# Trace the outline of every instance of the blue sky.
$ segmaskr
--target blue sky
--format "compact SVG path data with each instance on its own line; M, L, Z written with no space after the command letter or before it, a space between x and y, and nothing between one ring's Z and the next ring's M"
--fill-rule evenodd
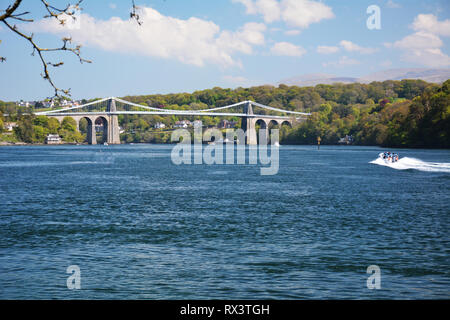
M450 68L450 5L448 0L425 1L411 0L337 0L331 1L295 0L136 0L143 22L140 27L128 19L132 0L84 0L79 25L63 28L50 19L41 20L44 13L38 1L25 0L20 11L32 11L36 22L21 26L25 31L35 33L35 39L44 46L59 46L61 36L70 34L75 42L83 45L82 57L93 60L93 64L80 64L76 58L68 53L48 57L51 62L63 60L65 65L51 72L58 87L70 88L74 98L87 98L175 92L190 92L217 86L233 88L264 84L275 84L284 79L312 73L321 73L357 77L391 68ZM53 89L40 77L42 67L37 57L32 57L30 45L0 25L0 55L8 59L0 65L0 100L30 100L41 99L52 95ZM369 16L366 11L370 5L377 5L381 11L381 30L368 30L366 23ZM53 0L54 5L64 7L68 1Z

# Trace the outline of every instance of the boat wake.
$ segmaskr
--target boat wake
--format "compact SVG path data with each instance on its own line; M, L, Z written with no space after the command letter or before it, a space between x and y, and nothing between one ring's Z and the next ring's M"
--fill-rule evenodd
M398 170L402 170L413 169L421 171L430 172L443 172L450 173L450 163L440 163L426 162L419 159L414 158L404 157L393 163L389 162L385 162L382 158L377 158L369 163L378 165L385 166Z

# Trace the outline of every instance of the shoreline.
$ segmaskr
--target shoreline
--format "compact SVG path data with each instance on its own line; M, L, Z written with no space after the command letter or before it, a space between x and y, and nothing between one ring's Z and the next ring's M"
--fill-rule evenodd
M439 148L427 147L419 146L421 147L407 146L398 147L394 146L367 145L360 145L352 144L348 145L332 144L321 144L321 146L331 146L346 147L350 146L357 147L377 147L383 149L409 149L440 150L449 150L450 148ZM5 147L18 146L16 147L25 146L92 146L87 143L63 143L55 144L35 143L31 143L19 142L15 143L5 142L0 142L0 147ZM116 145L174 145L177 143L122 143L120 144L113 144ZM279 144L282 146L311 146L313 147L318 145L312 144L306 144L308 145L300 144ZM103 146L103 144L95 144L98 146Z

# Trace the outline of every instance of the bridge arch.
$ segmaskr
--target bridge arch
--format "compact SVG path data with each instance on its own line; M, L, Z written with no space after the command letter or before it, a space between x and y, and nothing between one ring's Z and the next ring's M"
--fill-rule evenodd
M99 116L95 119L94 124L94 128L95 134L101 130L102 132L102 139L101 143L106 143L108 142L109 122L106 116Z
M258 125L260 129L267 129L268 126L266 120L264 119L257 119L255 120L255 124L257 127Z
M276 119L272 119L269 121L268 130L268 143L272 143L272 132L271 130L275 129L280 130L281 128L281 121L280 121Z
M283 121L282 121L280 126L282 127L286 125L287 126L291 127L292 129L292 125L291 121L285 120Z
M266 138L265 139L267 144L268 138L268 131L269 133L268 127L268 123L266 119L255 119L255 126L256 134L257 144L261 144L262 143L261 139L261 135L264 134ZM259 132L257 129L259 126Z
M280 122L277 120L272 119L271 121L270 119L268 126L269 130L271 129L275 129L280 127Z
M91 117L86 116L82 116L82 117L77 118L78 130L83 133L86 133L86 141L90 144L95 144L97 143L96 139L95 126L94 122L96 121L91 118ZM83 132L82 127L84 121L86 121L86 128L85 132Z

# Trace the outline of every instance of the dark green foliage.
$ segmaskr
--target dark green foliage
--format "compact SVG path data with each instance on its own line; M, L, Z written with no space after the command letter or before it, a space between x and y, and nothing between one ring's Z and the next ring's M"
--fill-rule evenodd
M322 144L336 144L340 138L350 134L354 139L355 144L364 145L375 145L401 147L419 147L450 148L450 79L441 86L427 84L422 81L403 80L403 81L390 81L390 89L399 97L387 96L379 100L378 104L351 105L347 104L338 104L331 109L323 103L309 119L288 133L282 142L286 143L315 144L318 136L322 137ZM387 89L374 82L373 87L369 87L373 98L379 98L374 96L374 92L380 92Z

